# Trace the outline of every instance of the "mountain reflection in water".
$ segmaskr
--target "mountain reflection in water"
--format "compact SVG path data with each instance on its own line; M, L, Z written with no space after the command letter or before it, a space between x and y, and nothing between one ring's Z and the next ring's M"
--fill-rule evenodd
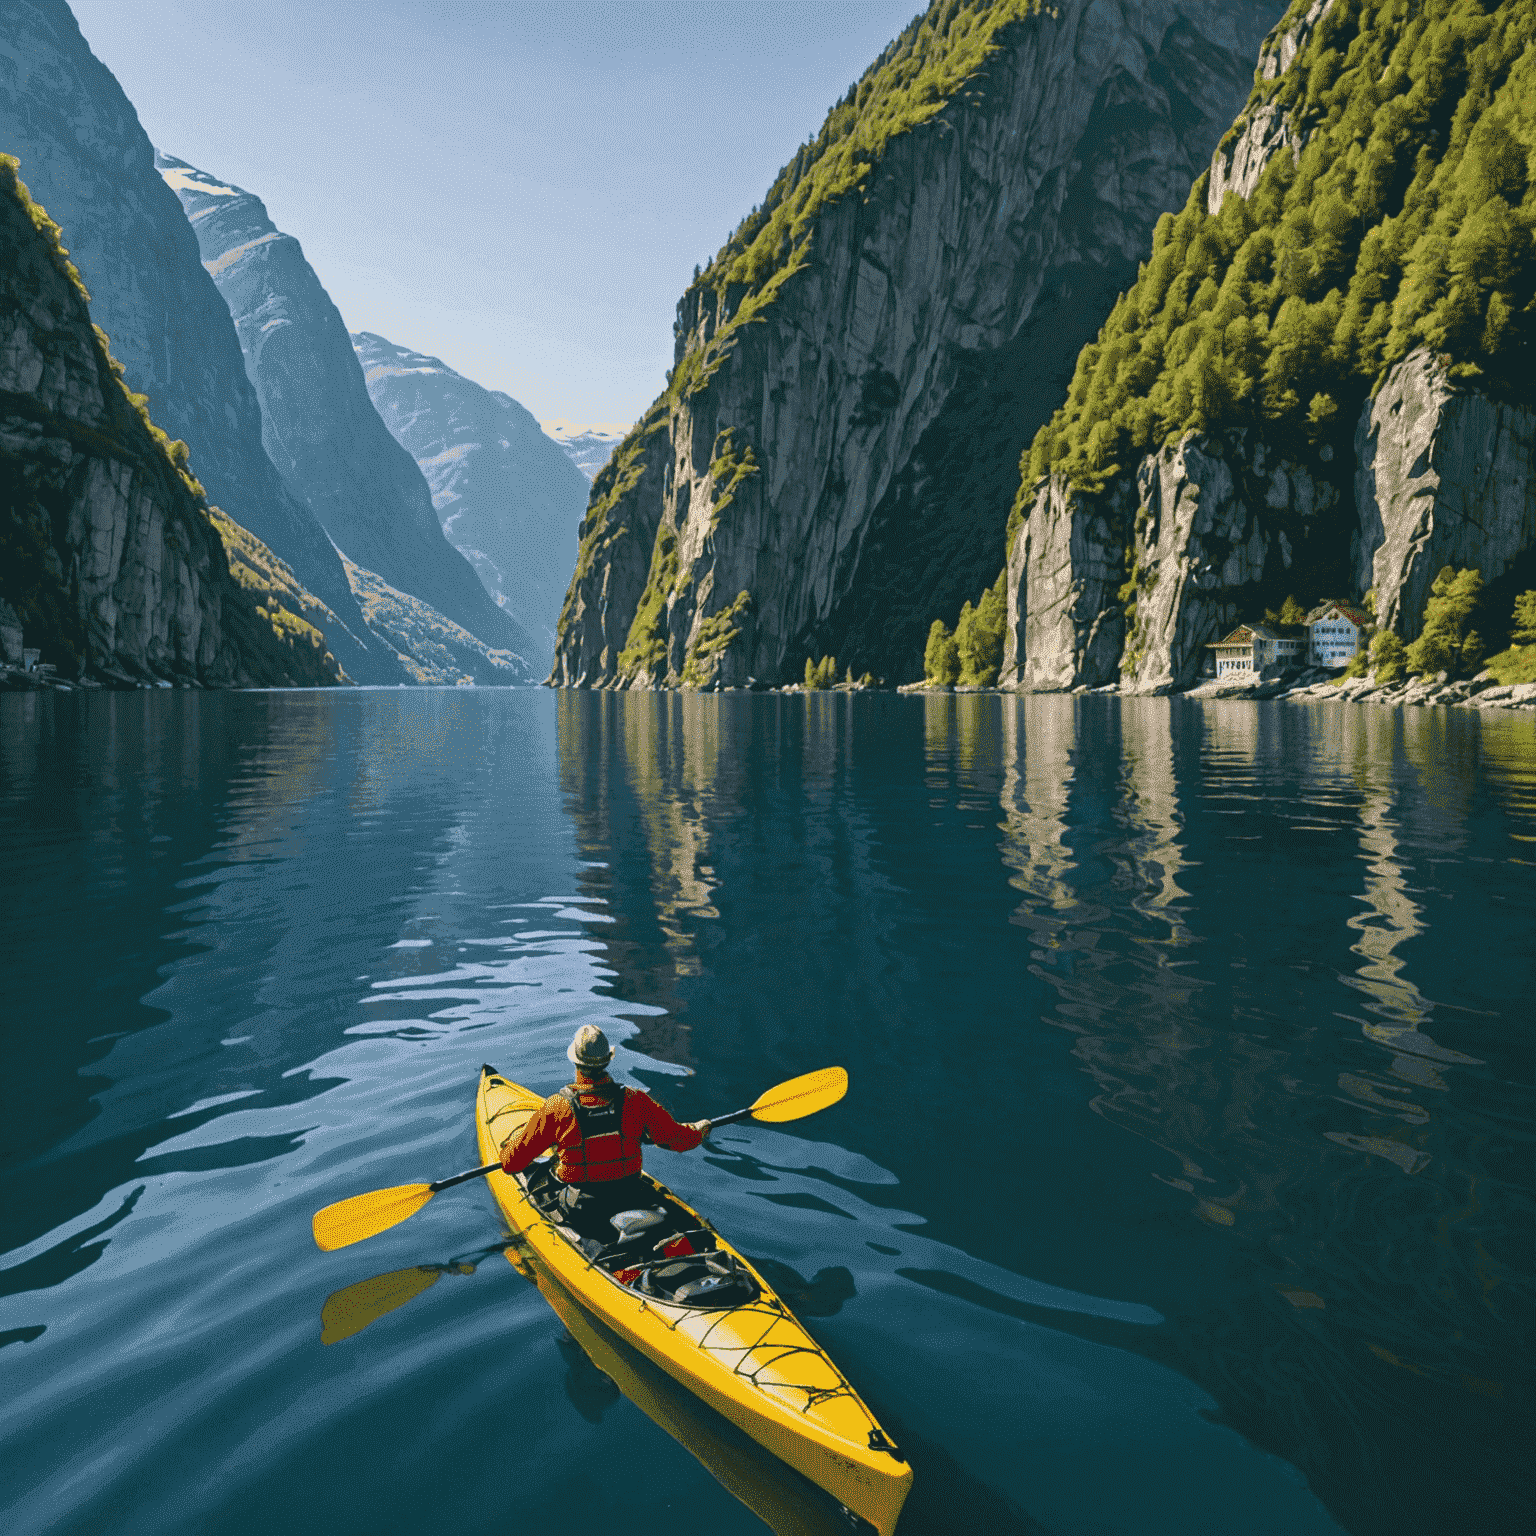
M825 1501L675 1388L500 1260L506 1240L486 1191L458 1189L368 1245L323 1256L309 1243L310 1212L347 1194L471 1167L473 1085L482 1060L545 1092L562 1083L570 1031L592 1021L622 1042L616 1068L688 1119L735 1108L778 1080L837 1060L853 1077L846 1101L803 1125L728 1127L699 1155L648 1154L655 1171L763 1266L911 1456L918 1477L901 1532L1406 1533L1524 1526L1530 1410L1531 933L1536 930L1536 724L1529 716L1087 697L691 696L389 689L349 693L0 698L0 848L9 914L5 1194L0 1216L0 1446L8 1533L298 1533L569 1524L575 1473L587 1529L819 1530Z

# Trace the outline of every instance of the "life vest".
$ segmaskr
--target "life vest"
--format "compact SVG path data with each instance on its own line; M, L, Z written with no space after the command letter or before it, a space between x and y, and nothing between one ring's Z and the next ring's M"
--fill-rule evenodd
M627 1113L628 1090L611 1080L596 1084L568 1085L560 1092L574 1115L577 1137L568 1143L564 1134L559 1137L557 1177L565 1183L595 1183L638 1175L642 1167L642 1140L636 1121L641 1117ZM582 1096L599 1098L597 1105L582 1103Z

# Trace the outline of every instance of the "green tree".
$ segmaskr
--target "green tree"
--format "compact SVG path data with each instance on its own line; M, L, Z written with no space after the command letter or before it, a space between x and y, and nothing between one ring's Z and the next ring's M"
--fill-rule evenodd
M1536 643L1536 590L1527 591L1516 598L1514 606L1512 640L1520 644Z
M1429 676L1444 672L1453 676L1481 660L1481 641L1477 640L1475 656L1469 643L1477 637L1468 633L1467 626L1481 595L1483 582L1480 571L1473 569L1457 572L1448 565L1436 576L1424 613L1424 624L1419 638L1406 648L1407 667L1418 675Z
M1302 624L1306 616L1306 610L1293 594L1286 598L1278 611L1271 609L1265 611L1264 622L1270 626L1293 627Z
M1374 674L1376 683L1380 686L1402 681L1407 676L1407 649L1399 636L1394 631L1382 630L1374 636L1369 647L1370 669ZM1350 665L1362 659L1363 653L1357 653Z
M960 673L960 661L957 643L942 620L936 619L931 625L925 649L925 681L942 686L950 686L958 681Z
M805 688L815 690L825 690L836 685L836 657L824 656L817 662L808 656L805 664L804 679Z
M970 686L992 686L996 682L1003 654L1006 617L1006 572L983 594L974 610L968 602L963 609L955 637L960 669L958 682Z

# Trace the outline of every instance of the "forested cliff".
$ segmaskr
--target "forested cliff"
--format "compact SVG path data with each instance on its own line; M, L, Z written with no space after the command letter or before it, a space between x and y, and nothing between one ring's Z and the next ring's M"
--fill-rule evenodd
M1114 683L1156 693L1193 682L1211 640L1288 596L1365 598L1382 626L1411 641L1419 632L1432 581L1445 565L1482 570L1485 639L1498 644L1520 588L1536 585L1536 423L1531 386L1536 309L1531 158L1536 148L1536 9L1471 0L1312 0L1295 5L1265 44L1252 96L1179 214L1160 221L1148 262L1079 359L1065 402L1034 438L1010 529L1005 684L1040 689Z
M666 390L596 478L557 644L554 682L591 685L731 684L791 679L807 655L828 652L894 680L919 673L928 620L991 583L1004 562L1003 525L1018 482L1018 455L1061 396L1076 354L1135 271L1159 214L1179 206L1248 92L1257 46L1281 5L1190 0L1075 0L1047 9L1018 0L989 5L938 0L870 68L680 301L675 362Z

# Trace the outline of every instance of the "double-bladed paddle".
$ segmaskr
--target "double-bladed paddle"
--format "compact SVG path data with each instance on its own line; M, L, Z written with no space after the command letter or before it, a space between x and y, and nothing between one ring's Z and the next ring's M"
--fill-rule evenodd
M323 1208L313 1216L313 1237L320 1250L331 1251L353 1244L392 1228L412 1216L442 1190L501 1170L499 1161L430 1183L405 1185L365 1193ZM800 1119L835 1104L847 1094L848 1076L845 1068L831 1067L794 1078L766 1091L749 1107L711 1120L711 1129L750 1118L771 1124Z

